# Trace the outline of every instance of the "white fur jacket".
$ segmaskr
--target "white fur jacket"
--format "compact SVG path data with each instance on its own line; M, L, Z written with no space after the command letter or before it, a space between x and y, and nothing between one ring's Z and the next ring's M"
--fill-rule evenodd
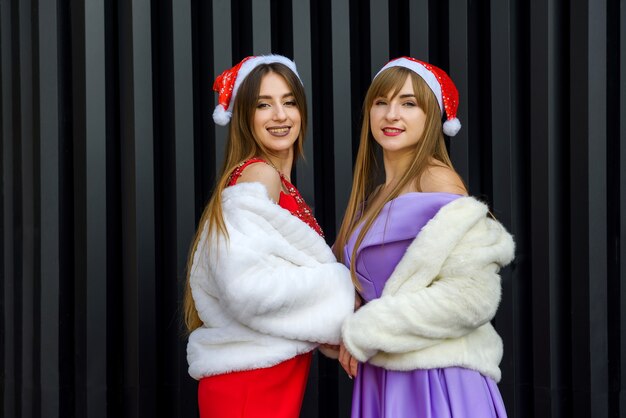
M264 186L259 183L241 183L224 189L222 199L223 215L229 238L208 238L205 224L191 267L190 282L195 305L203 325L191 333L187 347L189 374L196 379L222 373L268 367L314 349L320 343L339 344L342 322L354 310L354 290L348 269L337 261L322 237L302 221L270 200Z
M447 204L427 223L412 243L386 283L380 298L370 301L353 314L343 325L343 341L349 352L359 360L392 370L430 369L457 366L476 370L498 382L501 376L499 366L503 350L501 339L490 323L499 305L501 294L499 270L513 260L515 243L502 225L488 216L486 205L471 197L462 197Z

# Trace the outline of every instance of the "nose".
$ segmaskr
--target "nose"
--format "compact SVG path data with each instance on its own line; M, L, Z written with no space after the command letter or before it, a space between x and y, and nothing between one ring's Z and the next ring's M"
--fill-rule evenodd
M391 103L387 106L387 110L386 117L389 120L394 120L398 119L398 115L397 106L395 103Z
M274 107L273 119L278 121L287 119L286 118L285 108L280 104L275 106Z

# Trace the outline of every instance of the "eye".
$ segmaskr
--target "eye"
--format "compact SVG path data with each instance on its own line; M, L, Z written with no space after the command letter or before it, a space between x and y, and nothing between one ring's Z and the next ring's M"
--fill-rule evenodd
M385 105L388 103L384 100L382 99L378 99L374 101L374 105L376 106L380 106Z
M294 107L298 106L297 105L296 101L294 100L289 100L284 103L285 106Z
M414 107L418 105L414 102L412 101L408 101L402 104L407 107Z
M261 109L268 108L271 106L267 103L263 102L259 102L256 107L257 109Z

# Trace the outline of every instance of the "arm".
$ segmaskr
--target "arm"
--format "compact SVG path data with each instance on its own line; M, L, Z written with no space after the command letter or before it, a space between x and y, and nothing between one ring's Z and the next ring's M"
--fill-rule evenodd
M341 323L352 312L353 300L352 285L345 267L337 262L307 266L294 264L271 255L263 257L261 252L239 250L240 256L226 267L217 270L220 305L241 323L260 332L291 339L317 342L338 343Z
M341 359L341 354L342 350L345 350L343 344L326 344L322 344L318 347L320 352L326 356L332 359L339 359L343 367L343 363ZM354 311L358 310L362 304L362 298L355 289ZM356 368L356 360L354 360L355 366ZM344 369L346 368L344 365Z
M425 192L444 192L463 195L467 195L467 190L460 176L452 169L439 162L428 167L419 180L421 190Z
M257 182L263 184L267 190L268 195L273 202L278 202L280 197L280 193L282 189L282 185L279 174L275 169L264 162L256 162L258 163L253 163L247 166L243 171L237 182L237 183L250 182Z
M444 339L461 337L491 320L495 314L500 300L500 279L498 273L500 265L506 264L512 255L513 246L511 237L500 227L481 234L469 233L466 238L448 258L437 276L426 287L412 288L410 279L393 294L388 294L367 304L345 322L343 329L343 337L346 348L362 362L379 352L396 353L420 350L434 345Z
M431 286L415 292L384 296L367 304L345 322L343 329L344 343L349 351L360 361L365 361L380 351L388 353L399 353L419 350L433 346L443 339L460 337L489 321L495 313L499 300L499 276L494 273L490 275L440 278Z
M224 216L229 236L228 240L222 238L217 248L214 242L208 253L211 258L206 264L209 270L208 275L213 283L215 297L230 316L245 325L261 332L286 338L317 342L338 343L341 323L352 312L354 304L354 291L348 269L336 261L325 241L304 223L270 201L261 185L251 183L234 186L225 193Z

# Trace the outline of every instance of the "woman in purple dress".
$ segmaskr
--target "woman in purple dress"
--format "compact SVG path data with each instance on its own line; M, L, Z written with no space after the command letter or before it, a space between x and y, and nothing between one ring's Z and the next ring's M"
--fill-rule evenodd
M471 418L506 417L506 412L496 383L501 379L499 365L502 355L502 341L490 323L501 299L499 269L512 261L515 243L502 225L490 217L487 206L468 195L463 182L453 168L445 146L442 131L452 137L461 127L456 115L459 93L447 74L435 66L407 57L391 60L375 77L365 97L363 123L350 200L334 249L337 257L350 268L363 304L343 325L340 362L351 377L355 377L351 417ZM377 155L381 155L385 173L375 173Z

